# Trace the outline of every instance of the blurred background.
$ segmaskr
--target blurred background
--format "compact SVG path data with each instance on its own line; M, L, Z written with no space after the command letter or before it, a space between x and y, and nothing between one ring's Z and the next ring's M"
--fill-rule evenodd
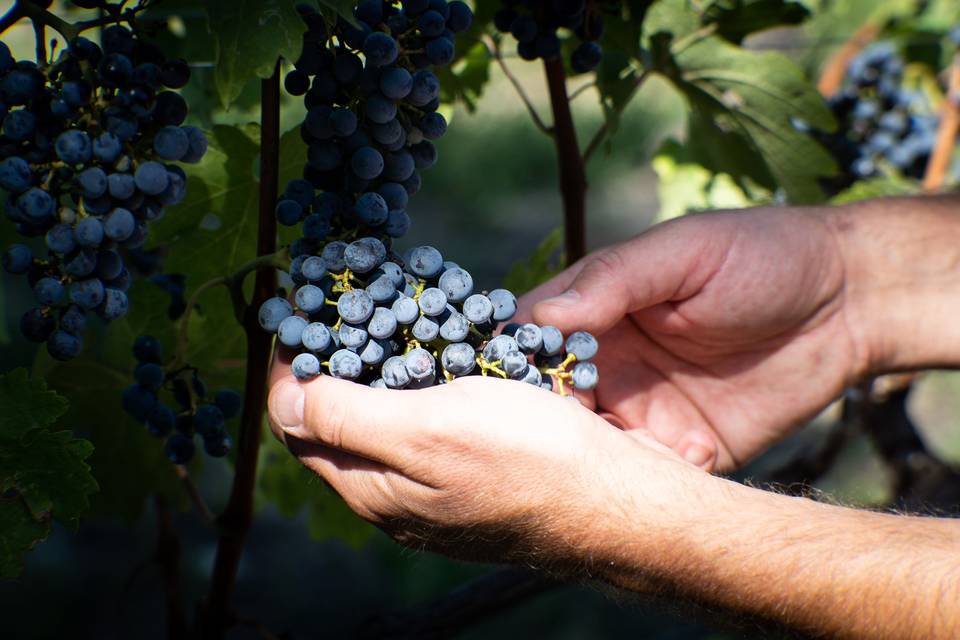
M324 496L307 507L263 502L240 568L235 605L246 620L230 637L350 638L368 616L427 602L493 569L402 549L381 533L359 522L317 481L289 466L263 482ZM451 128L438 143L440 162L424 175L424 189L410 204L414 224L406 242L439 246L489 289L502 282L516 262L525 260L563 222L553 142L536 129L510 83L496 66L491 66L491 81L473 111L458 105L447 111ZM148 502L132 519L97 515L87 516L76 533L61 528L29 554L22 578L0 584L0 612L9 638L164 638L162 581L154 560L157 531L156 512ZM670 85L655 78L647 83L624 113L621 129L589 166L588 244L591 249L624 240L673 215L710 206L740 207L751 203L738 188L657 155L665 141L682 140L686 130L686 104ZM700 638L769 637L762 632L727 631L720 622L604 594L594 586L554 586L468 628L459 638ZM854 431L839 449L836 461L815 487L839 502L863 506L886 505L893 497L893 477L867 437ZM917 380L908 408L929 448L943 460L960 466L960 373L929 372ZM183 544L184 602L196 602L204 593L217 537L190 512L176 511L173 522ZM31 293L19 279L0 278L0 361L5 369L33 364L34 351L18 339L17 320ZM188 92L193 123L206 127L257 120L255 82L230 111L220 110L204 80L210 70L199 64ZM839 407L831 407L817 420L739 474L742 479L761 476L825 436L838 418ZM779 49L813 69L832 49L809 41L799 29L760 34L749 46ZM226 502L231 474L226 462L207 458L194 473L204 495L215 511ZM542 115L549 117L549 103L541 66L508 56L507 62ZM586 87L573 103L581 144L604 122L595 90ZM3 35L19 59L32 57L33 33L23 24ZM295 127L304 114L297 100L284 98L284 130ZM264 459L287 455L268 438ZM587 81L571 79L571 90ZM843 42L842 34L832 41L834 49Z

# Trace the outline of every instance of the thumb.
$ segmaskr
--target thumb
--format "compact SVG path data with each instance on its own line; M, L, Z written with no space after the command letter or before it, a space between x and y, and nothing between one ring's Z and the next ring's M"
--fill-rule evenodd
M699 240L704 234L679 233L681 224L668 223L659 226L627 242L596 252L570 268L579 270L565 290L558 295L538 302L532 309L537 323L554 325L565 332L580 329L599 335L607 331L627 314L665 302L683 300L697 293L715 269L715 260L703 260L704 255L716 252L706 251L705 242Z

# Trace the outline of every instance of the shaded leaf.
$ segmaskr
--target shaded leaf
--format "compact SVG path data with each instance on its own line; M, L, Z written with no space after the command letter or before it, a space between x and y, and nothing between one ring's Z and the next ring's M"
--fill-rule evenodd
M226 108L239 96L245 84L255 77L268 78L273 74L279 56L291 61L299 57L306 25L296 12L294 0L209 0L205 3L208 15L208 26L216 41L216 64L215 83L222 102Z
M714 0L705 7L700 24L716 24L718 35L735 43L740 43L747 35L774 27L801 24L811 15L809 9L801 3L790 0Z
M504 279L503 286L519 296L541 284L560 272L565 267L565 258L561 249L564 239L562 227L558 227L549 233L528 258L514 263Z
M38 521L34 519L26 505L21 499L17 498L10 499L0 498L0 579L8 579L17 577L23 571L24 555L49 535L51 528L49 520Z
M817 179L835 173L836 167L831 155L809 136L797 130L792 119L802 116L812 128L829 131L835 127L832 115L815 89L804 77L800 69L786 57L778 53L746 51L702 30L676 41L671 41L667 33L650 40L662 48L669 41L669 54L665 54L656 69L671 79L688 100L697 118L713 125L701 127L697 141L721 150L726 139L735 136L742 139L755 154L754 163L762 163L791 202L802 203L819 202L824 198ZM738 156L735 168L718 167L739 175L748 159ZM750 177L757 178L755 170Z
M268 433L264 437L259 463L258 498L259 504L270 503L287 517L295 517L306 510L309 530L312 537L319 540L334 538L342 540L355 547L359 548L375 534L376 529L351 511L340 497L333 491L314 473L301 464L287 449Z
M873 198L896 196L916 195L922 192L922 186L916 181L906 179L901 177L889 176L858 181L844 191L836 195L829 201L833 204L845 204Z
M50 428L67 409L67 400L48 389L42 378L29 378L25 369L18 369L0 376L0 493L3 497L0 503L0 577L13 577L22 569L22 555L49 534L51 520L55 519L75 530L81 516L89 507L89 496L98 490L86 461L93 449L89 442L74 437L70 431L54 431Z

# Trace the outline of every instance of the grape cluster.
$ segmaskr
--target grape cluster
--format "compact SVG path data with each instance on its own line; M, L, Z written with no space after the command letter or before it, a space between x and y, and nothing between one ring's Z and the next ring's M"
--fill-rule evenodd
M265 330L276 333L281 344L300 351L291 364L296 378L307 381L322 373L389 389L422 388L469 375L495 375L552 389L556 385L564 396L569 385L582 390L592 389L598 382L597 368L591 361L599 347L594 337L584 331L571 334L566 340L556 327L531 324L506 324L499 335L494 335L497 327L511 319L518 308L515 296L504 288L475 294L472 274L452 262L445 261L438 250L429 246L416 247L403 256L393 256L378 238L364 237L350 243L335 241L328 243L320 255L307 258L301 269L303 283L293 294L294 305L281 296L269 299L260 307L259 320Z
M581 331L566 340L554 327L508 326L499 337L494 332L516 312L516 298L504 288L475 294L472 276L432 247L418 247L401 256L394 251L393 242L407 233L411 223L405 208L422 185L418 170L434 165L437 155L432 142L446 131L446 122L438 112L440 83L429 67L452 61L455 34L469 28L473 14L462 1L404 0L399 6L377 0L363 0L354 11L359 27L342 20L330 26L314 8L297 7L308 26L302 53L284 82L288 93L304 96L307 114L300 133L308 145L308 161L302 178L289 182L275 207L279 223L301 226L303 237L292 243L290 277L295 286L292 305L283 295L266 301L258 312L261 325L288 347L299 351L291 366L301 381L323 374L386 388L421 388L471 374L502 376L549 387L590 389L597 383L597 369L590 361L596 350L596 339Z
M598 0L501 0L502 8L494 15L494 25L502 33L511 35L518 41L517 52L523 60L554 59L561 55L561 42L557 31L562 28L572 31L581 42L571 54L570 63L572 69L578 73L589 72L598 66L602 57L602 49L598 42L604 33L604 13L611 13L619 3Z
M27 276L38 304L21 317L21 331L29 341L46 342L49 353L58 360L68 360L80 354L87 313L93 311L107 322L127 314L130 252L145 244L149 222L162 217L165 207L179 203L185 197L186 174L175 162L196 163L203 157L208 144L202 130L182 124L189 108L177 91L189 81L190 72L185 60L167 60L160 49L119 24L102 30L102 47L83 37L76 37L51 65L14 60L8 47L0 41L0 187L8 193L4 213L26 241L6 248L1 261L6 272Z
M290 181L276 207L279 223L292 226L302 223L304 239L293 247L297 266L327 238L350 232L396 237L404 236L411 222L405 210L409 196L419 190L421 182L418 170L433 166L438 156L432 141L444 135L448 122L438 113L440 84L429 66L449 63L454 55L454 34L470 27L473 17L467 4L442 0L406 0L401 8L379 0L364 0L355 9L358 27L341 20L329 29L321 15L312 6L297 6L308 26L301 55L285 79L285 87L292 95L303 95L307 114L300 131L309 151L303 179Z
M207 403L207 390L196 369L185 367L169 372L161 365L161 344L154 336L145 335L137 338L133 347L133 353L138 363L134 371L135 382L124 390L121 403L125 411L144 425L151 435L165 439L164 452L174 464L185 464L191 460L195 452L194 435L200 435L206 453L213 457L224 457L232 447L232 440L226 427L226 421L239 415L242 407L242 397L235 390L223 389L216 392L211 401ZM160 401L159 394L162 389L168 389L181 409L177 411Z
M838 131L829 134L818 132L817 136L833 154L841 166L843 187L858 179L876 177L890 168L910 178L922 178L935 143L939 118L923 93L909 90L903 86L904 62L890 43L878 43L866 49L851 62L843 86L828 102L838 122Z

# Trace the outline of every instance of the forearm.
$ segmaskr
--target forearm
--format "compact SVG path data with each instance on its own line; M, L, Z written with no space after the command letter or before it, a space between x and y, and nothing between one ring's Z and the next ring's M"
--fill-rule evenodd
M827 210L825 215L835 233L846 267L846 294L851 329L862 337L864 374L913 369L960 366L960 263L960 196L880 199Z
M812 634L845 637L894 638L960 638L960 522L865 512L769 493L696 472L688 477L682 473L670 480L683 490L660 491L662 495L672 495L672 507L656 511L632 509L631 503L649 505L649 475L645 495L624 496L618 513L631 514L619 535L603 537L606 551L594 554L604 559L604 578L619 586L648 593L652 587L671 597L679 597L748 617L764 619Z

